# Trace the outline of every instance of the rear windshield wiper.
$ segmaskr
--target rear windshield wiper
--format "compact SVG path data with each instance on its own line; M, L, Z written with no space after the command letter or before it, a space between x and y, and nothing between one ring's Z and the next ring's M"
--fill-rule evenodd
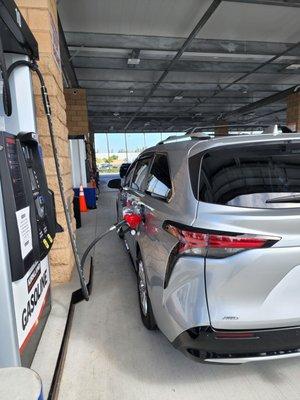
M294 203L300 202L300 195L292 195L288 196L278 197L266 200L266 203L285 203L296 202Z

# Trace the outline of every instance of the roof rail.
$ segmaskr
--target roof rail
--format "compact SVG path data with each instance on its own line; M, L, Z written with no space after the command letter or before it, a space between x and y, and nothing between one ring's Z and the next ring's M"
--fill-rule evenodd
M288 127L281 125L272 126L273 128L265 124L250 124L243 123L239 124L217 124L213 125L201 126L192 127L187 130L185 134L178 136L173 135L157 143L157 145L161 145L167 142L174 142L180 140L184 141L185 140L197 139L200 140L207 140L215 137L214 133L209 133L203 132L204 129L207 130L218 128L226 127L234 129L235 128L245 128L242 130L252 130L254 129L264 131L261 133L273 133L280 129L282 133L292 132Z
M173 142L189 140L193 139L204 140L210 139L211 137L210 135L204 134L203 133L189 134L186 133L186 134L178 136L172 135L174 136L169 136L169 137L157 143L159 144L156 145L161 145L168 142Z
M266 124L251 124L243 123L237 124L218 124L202 126L197 126L189 128L186 132L187 135L198 133L203 133L202 130L213 130L216 128L224 128L226 127L234 129L235 128L240 128L251 129L255 128L257 129L261 129L267 126Z
M262 133L265 134L273 134L275 135L283 133L296 133L288 127L283 125L274 124L267 127Z

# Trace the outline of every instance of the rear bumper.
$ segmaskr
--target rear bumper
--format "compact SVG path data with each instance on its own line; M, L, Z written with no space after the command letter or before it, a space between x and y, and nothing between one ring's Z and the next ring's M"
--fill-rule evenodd
M190 358L199 362L238 364L249 362L295 357L300 355L300 327L274 329L270 330L236 331L223 331L215 330L210 327L198 327L188 330L179 335L172 344ZM239 333L249 335L249 337L238 338L226 337L231 335L239 335Z

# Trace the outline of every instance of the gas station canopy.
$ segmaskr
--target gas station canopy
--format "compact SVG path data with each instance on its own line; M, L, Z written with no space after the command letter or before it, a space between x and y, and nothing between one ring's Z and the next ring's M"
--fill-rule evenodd
M87 89L89 114L94 132L140 131L176 131L194 126L212 123L221 119L230 122L266 124L284 121L286 112L286 95L294 90L300 79L300 46L296 45L299 36L300 5L298 1L268 0L213 1L209 0L148 0L89 1L89 5L79 0L65 0L59 4L60 16L75 73L70 85Z

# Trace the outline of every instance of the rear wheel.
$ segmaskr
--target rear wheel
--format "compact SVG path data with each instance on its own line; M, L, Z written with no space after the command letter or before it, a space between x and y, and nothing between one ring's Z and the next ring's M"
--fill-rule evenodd
M155 330L157 329L150 299L148 293L146 278L143 260L139 254L137 262L137 282L139 298L139 302L140 308L141 318L144 325L148 330Z

